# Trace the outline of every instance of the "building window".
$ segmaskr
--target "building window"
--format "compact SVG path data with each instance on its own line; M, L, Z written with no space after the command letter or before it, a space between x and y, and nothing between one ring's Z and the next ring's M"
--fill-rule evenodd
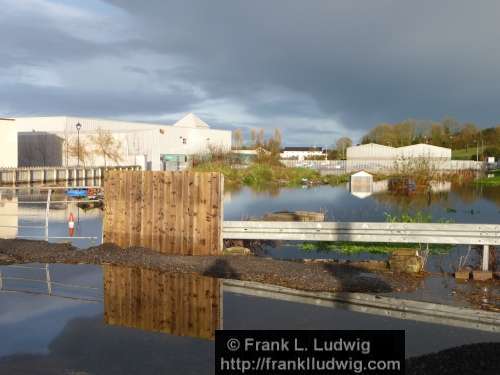
M182 138L182 142L183 144L187 144L187 139L186 138Z

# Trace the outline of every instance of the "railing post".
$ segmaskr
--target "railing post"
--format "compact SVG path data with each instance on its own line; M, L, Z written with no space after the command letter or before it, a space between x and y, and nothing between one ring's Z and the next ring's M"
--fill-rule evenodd
M52 189L49 189L48 192L46 208L45 217L45 239L48 243L49 232L48 234L49 219L49 215L50 205L51 195Z
M483 246L482 265L482 271L488 271L489 265L489 245L485 245Z
M46 278L48 291L48 295L52 295L52 290L51 281L49 265L47 262L45 266L46 274Z

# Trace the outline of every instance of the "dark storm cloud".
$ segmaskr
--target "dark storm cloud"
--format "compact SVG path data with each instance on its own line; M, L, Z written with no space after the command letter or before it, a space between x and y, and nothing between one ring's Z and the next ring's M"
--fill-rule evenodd
M48 21L30 13L0 21L0 32L3 49L0 65L0 83L4 78L1 69L25 65L54 69L61 81L52 87L11 82L0 87L0 110L5 107L17 114L46 114L61 113L100 116L158 117L207 107L213 100L244 111L241 120L221 109L213 116L213 124L228 127L282 127L289 143L320 142L343 135L358 135L378 122L392 122L410 118L439 120L448 114L462 121L474 121L484 126L500 122L500 106L496 103L500 93L500 27L497 21L500 5L498 1L428 1L410 2L387 0L359 2L324 0L266 0L162 1L108 0L108 19L94 26L89 22L71 27L63 15ZM84 65L90 60L117 59L116 66L105 64L81 75L82 87L66 73L68 66ZM161 85L169 85L167 93Z
M152 1L146 8L141 2L116 0L110 2L134 16L152 47L158 51L174 52L191 58L195 65L184 78L200 82L212 97L242 98L249 110L260 114L260 108L253 106L249 99L256 92L267 87L282 87L310 96L325 115L339 115L349 125L368 127L375 121L396 121L411 117L439 119L448 114L466 120L475 120L483 124L500 121L500 107L495 104L500 91L500 55L497 46L500 28L497 22L500 6L497 1L438 1L409 2L393 1L361 2L320 0L312 1L293 0L255 1ZM293 111L293 107L277 107L276 112Z
M22 84L14 85L0 85L0 101L9 107L14 107L20 103L29 102L29 106L23 111L23 116L35 116L43 114L60 115L91 116L107 117L140 116L151 117L160 116L167 112L189 112L192 103L196 103L196 99L188 92L183 93L179 91L174 94L142 93L138 95L132 95L128 92L109 91L102 89L96 91L75 87L67 88L55 87L31 86ZM25 97L29 91L30 98Z

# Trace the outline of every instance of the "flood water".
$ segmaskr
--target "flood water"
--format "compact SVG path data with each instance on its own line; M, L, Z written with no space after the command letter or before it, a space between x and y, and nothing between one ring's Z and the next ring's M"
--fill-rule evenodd
M239 294L225 291L223 281L203 276L169 274L153 271L113 266L73 265L54 264L49 266L51 286L49 295L45 264L31 264L20 268L13 266L2 266L3 287L0 291L0 336L9 339L0 341L0 374L35 373L42 367L46 374L74 373L95 374L157 374L164 373L197 374L213 373L214 349L213 335L216 329L404 329L406 333L406 358L471 343L500 341L498 333L384 317L339 309L288 302ZM198 315L185 313L205 306ZM146 275L149 282L137 282ZM132 283L134 288L122 288ZM198 292L194 297L193 290Z
M2 278L0 296L0 336L9 340L0 340L0 374L31 373L40 368L49 369L46 373L133 374L183 373L190 374L213 373L213 333L219 329L404 329L406 333L406 356L410 357L470 343L500 341L498 333L385 317L335 308L330 308L233 293L225 290L222 281L207 277L152 273L147 276L153 282L134 296L134 288L123 288L119 285L143 285L137 281L147 270L92 266L88 265L32 264L24 267L0 266ZM268 212L288 210L326 211L327 220L348 221L385 221L387 212L392 215L421 212L432 215L433 221L446 220L459 223L500 223L500 189L451 186L442 186L430 194L398 197L385 191L362 197L351 194L345 185L333 187L326 186L259 192L246 188L232 192L226 191L224 198L224 220L238 220L261 216ZM0 237L44 239L45 233L46 192L33 190L2 191L0 198ZM100 243L102 234L102 211L98 209L83 210L75 204L55 203L50 205L48 235L51 242L70 242L82 249ZM433 275L419 281L414 290L390 293L399 297L469 306L475 304L457 299L454 279ZM386 259L386 254L303 251L297 243L281 243L264 248L265 254L276 258ZM427 267L429 271L449 270L468 249L458 246L443 255L432 255ZM185 283L201 288L208 300L195 302L205 306L203 317L193 322L183 321L186 309L194 308L194 299L184 287ZM498 288L481 288L482 302L498 307L500 299ZM71 213L76 219L76 238L68 238L68 217ZM170 304L162 296L175 295L182 296L182 302ZM61 191L53 194L52 201L67 199ZM472 252L469 262L479 262L478 253ZM145 306L156 306L156 310L142 310ZM47 284L47 266L51 282Z

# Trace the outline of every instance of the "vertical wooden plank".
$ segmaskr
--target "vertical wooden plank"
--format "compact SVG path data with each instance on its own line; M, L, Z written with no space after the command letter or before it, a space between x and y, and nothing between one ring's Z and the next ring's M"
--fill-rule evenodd
M198 234L198 244L195 250L197 255L204 255L207 244L207 240L206 236L207 232L207 226L206 217L208 212L207 207L208 201L207 192L209 188L209 180L206 173L204 173L199 175L200 186L198 186L199 196L198 200L195 204L197 208L198 212L197 220Z
M172 249L174 255L175 254L184 255L182 246L183 224L183 211L184 205L182 193L182 172L173 172L173 175L175 183L174 197L175 201L175 240L174 249Z
M142 210L141 227L141 246L150 247L150 241L151 229L149 225L150 206L149 202L150 198L151 187L149 183L149 172L143 172L142 180L143 188L142 207L141 212Z
M182 198L184 202L182 209L183 209L182 214L183 219L182 232L182 246L184 255L193 255L193 250L191 245L190 247L191 227L191 221L192 217L191 214L190 185L190 176L191 172L187 171L182 172Z
M133 194L134 192L132 205L133 207L133 224L132 233L133 231L132 245L136 246L140 245L141 241L141 228L142 212L141 208L142 198L142 171L133 171L134 177Z
M123 180L124 184L124 210L121 215L125 217L125 222L123 242L123 247L128 247L132 246L131 241L131 232L132 224L131 205L132 202L131 197L131 192L133 189L133 177L131 171L126 171L128 172L124 172L124 176Z
M175 172L168 172L170 178L169 197L169 201L170 203L168 207L168 211L169 239L169 245L167 251L170 254L179 254L176 250L176 227L177 223L176 218L177 200L176 187Z
M191 188L191 197L190 201L192 212L191 235L191 245L193 254L199 254L199 224L198 226L199 218L199 202L200 198L199 195L200 177L200 173L192 173L191 178L192 183Z
M127 176L125 171L119 171L119 183L120 187L119 206L119 211L118 211L120 219L119 224L119 235L118 239L117 244L122 247L126 247L127 243L128 219L128 215L124 214L127 212Z
M151 207L152 213L151 211L152 219L152 243L151 248L156 251L160 251L159 240L159 215L161 207L158 203L159 199L159 184L158 180L161 172L152 172L152 192Z

